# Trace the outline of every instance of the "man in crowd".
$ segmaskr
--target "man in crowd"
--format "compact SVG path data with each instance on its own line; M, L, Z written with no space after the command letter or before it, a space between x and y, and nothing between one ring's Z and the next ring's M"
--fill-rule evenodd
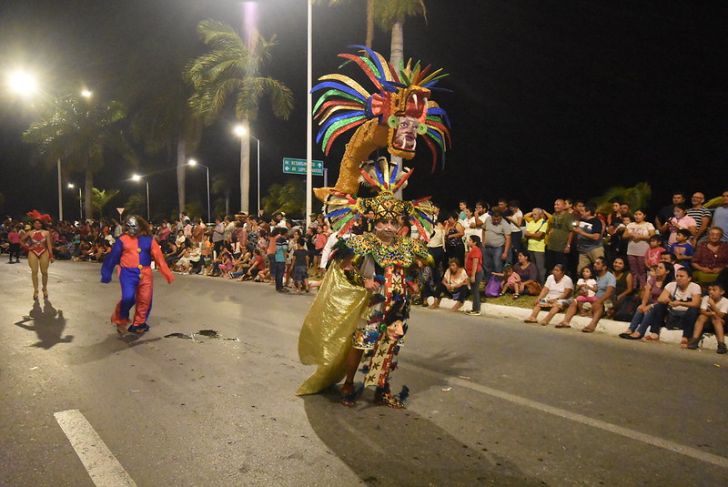
M596 300L592 303L591 314L592 317L590 323L580 331L587 333L594 332L599 321L605 313L612 305L616 287L616 278L608 269L606 262L603 256L595 258L593 266L597 283ZM564 321L559 324L558 327L570 326L571 320L577 311L578 303L574 298L570 304L566 312Z
M724 242L728 242L728 189L722 193L723 202L721 206L715 209L713 216L713 225L721 229L723 233L722 240Z
M490 220L485 223L483 234L483 246L484 250L483 261L486 282L493 272L502 273L503 266L509 255L511 243L511 232L510 225L504 219L501 212L498 209L494 210Z
M604 249L602 243L602 234L603 226L601 220L595 216L595 205L591 203L583 204L580 220L574 226L574 232L577 237L577 244L578 260L577 273L580 273L583 268L596 262L598 258L604 258Z
M710 226L712 215L710 211L702 205L704 204L705 198L704 194L700 192L695 192L691 198L691 207L687 209L687 215L695 220L696 226L695 242L699 242L705 237Z
M557 199L554 203L554 213L548 223L548 227L545 246L546 250L546 268L552 269L556 264L560 264L566 268L568 264L568 253L570 252L573 235L572 230L572 225L574 221L573 215L569 212L566 204L563 199Z
M665 287L648 317L650 324L650 333L644 339L654 341L659 340L660 329L667 320L667 326L676 326L683 330L683 337L681 341L682 348L688 348L688 339L693 337L694 327L701 304L701 287L693 282L691 272L685 268L675 270L675 281L668 283Z
M672 204L666 206L659 210L655 218L655 228L662 234L666 234L668 231L668 225L670 220L674 215L674 207L678 205L684 205L686 201L685 193L681 191L674 191L672 195Z
M529 252L530 258L536 267L538 274L538 282L543 283L545 279L545 255L546 245L545 238L548 231L548 223L541 208L534 208L531 213L527 215L526 222L525 234L527 245L527 251Z

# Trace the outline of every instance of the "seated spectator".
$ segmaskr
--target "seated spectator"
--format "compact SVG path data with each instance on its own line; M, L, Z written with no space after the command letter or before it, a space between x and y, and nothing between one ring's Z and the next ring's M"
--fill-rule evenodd
M596 301L597 282L593 275L591 267L584 267L581 271L580 277L577 281L575 289L575 300L577 304L578 311L582 314L584 303L592 303Z
M460 309L469 294L469 277L466 272L457 259L453 258L449 260L449 266L442 280L442 285L433 303L429 308L432 309L438 309L442 297L446 296L456 301L451 310L456 311Z
M546 327L557 313L569 306L569 299L573 291L573 282L570 277L565 274L565 266L562 264L556 264L553 269L552 274L547 278L529 317L524 321L527 323L538 323ZM538 313L545 309L549 309L548 313L541 322L537 321Z
M677 232L681 229L687 229L692 237L697 234L697 226L695 220L691 217L687 215L687 211L685 205L681 204L674 207L674 216L668 221L667 228L669 232L669 235L667 243L672 244L676 242L677 238Z
M660 237L656 235L654 235L649 238L649 246L645 253L645 265L648 270L654 268L658 263L662 261L661 256L667 251L662 245L662 241Z
M635 281L633 276L627 267L625 257L616 257L612 265L613 271L616 281L614 306L608 314L609 317L619 321L630 321L634 314L639 303L639 297L634 295L635 287Z
M645 284L647 279L647 269L645 255L650 247L649 241L655 234L655 229L651 222L646 221L646 215L643 210L638 209L633 213L634 221L627 225L623 237L628 243L626 252L630 270L633 274L638 288L642 288ZM659 238L655 241L659 245Z
M641 298L641 302L633 316L627 332L620 334L620 338L636 340L641 339L645 334L650 322L649 317L649 313L653 308L666 285L674 280L674 270L672 264L661 262L654 268L654 275L649 276L645 285L642 289Z
M577 242L578 262L577 273L581 273L581 270L585 267L594 264L598 259L605 257L604 248L602 242L602 235L603 225L600 219L596 217L594 204L588 203L583 205L583 210L579 221L575 223L573 231L576 236Z
M658 341L660 329L664 325L671 329L682 329L683 335L681 342L681 347L686 348L689 340L693 335L695 322L698 316L701 303L701 287L693 282L691 273L688 269L682 268L675 271L675 281L666 285L649 317L650 333L644 339L650 341Z
M715 282L708 285L708 295L703 297L701 302L700 313L696 321L692 339L688 343L687 349L697 349L701 342L703 333L713 331L715 335L718 344L717 349L717 354L725 354L727 350L724 339L725 335L725 318L728 311L728 300L725 296L725 290L722 284Z
M513 299L518 299L523 290L522 288L523 284L519 274L515 272L513 268L510 264L506 264L503 269L503 272L494 272L490 275L495 276L501 280L500 296L504 296L507 292L513 292Z
M513 270L519 275L522 283L521 290L521 294L537 296L541 290L541 284L538 278L538 270L536 265L532 263L530 257L532 253L526 250L521 250L516 255L517 262Z
M594 332L599 321L606 311L613 306L613 302L616 286L616 280L614 276L608 269L604 257L597 257L593 266L596 275L595 277L597 282L596 299L591 305L590 311L592 318L589 324L580 331L588 333ZM570 327L571 320L578 310L578 303L575 299L569 306L564 319L559 325L562 327Z
M722 271L728 267L728 243L721 242L722 230L717 227L712 227L708 232L707 240L699 244L693 257L692 262L694 281L701 285L705 285L716 280Z
M675 234L675 242L669 245L668 251L675 256L677 262L682 266L691 270L691 262L694 252L694 248L690 241L692 235L688 229L679 229Z

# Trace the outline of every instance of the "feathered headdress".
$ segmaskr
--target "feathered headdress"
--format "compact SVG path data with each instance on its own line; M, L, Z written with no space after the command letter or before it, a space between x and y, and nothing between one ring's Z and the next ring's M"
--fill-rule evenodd
M32 221L38 220L46 224L50 224L52 221L52 217L48 214L42 213L35 209L34 209L26 213L26 214L30 219Z

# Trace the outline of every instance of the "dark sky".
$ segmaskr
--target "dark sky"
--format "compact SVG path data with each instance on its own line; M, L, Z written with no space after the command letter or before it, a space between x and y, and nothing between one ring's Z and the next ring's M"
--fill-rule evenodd
M654 189L653 207L667 201L672 189L701 190L713 197L727 186L728 80L726 25L728 10L707 2L656 1L624 2L585 0L579 1L427 0L428 20L410 19L405 25L405 55L445 68L452 75L441 83L454 91L436 97L452 118L453 149L448 153L446 168L431 175L429 154L423 150L413 164L418 168L407 197L430 194L446 207L454 206L458 198L494 200L502 196L520 198L524 206L549 205L556 195L589 198L612 186L649 181ZM215 18L241 27L242 9L239 2L170 0L82 1L4 0L0 5L0 70L23 62L37 67L51 85L75 87L88 82L101 98L121 98L128 83L154 83L172 68L171 59L198 48L194 26L202 18ZM296 108L289 122L279 121L263 110L253 132L262 140L263 187L282 180L281 157L305 157L305 2L298 0L260 1L260 30L264 36L279 36L268 73L286 83L295 92ZM36 206L56 214L55 172L33 162L31 149L18 141L20 134L33 118L33 110L9 99L0 95L0 190L6 197L5 212L17 213ZM353 0L347 7L314 7L314 77L335 71L340 62L335 56L350 44L364 42L364 0ZM197 155L216 172L237 180L238 144L230 135L231 115L207 129ZM169 211L175 204L175 180L172 172L152 178L152 205ZM111 157L96 186L121 188L125 193L115 202L122 202L132 189L123 180L133 170ZM204 180L191 172L188 186L192 199L204 197ZM131 62L153 52L157 57L142 74L129 68ZM377 30L374 48L389 57L389 35ZM140 171L172 166L174 161L145 159ZM340 141L325 164L335 168L344 146ZM345 70L367 86L355 68ZM317 147L314 158L323 157Z

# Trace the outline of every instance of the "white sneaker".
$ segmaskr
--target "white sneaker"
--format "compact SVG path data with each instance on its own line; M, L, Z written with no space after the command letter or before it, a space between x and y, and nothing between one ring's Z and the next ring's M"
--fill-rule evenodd
M473 316L481 316L481 311L477 311L472 310L464 312L468 315Z

